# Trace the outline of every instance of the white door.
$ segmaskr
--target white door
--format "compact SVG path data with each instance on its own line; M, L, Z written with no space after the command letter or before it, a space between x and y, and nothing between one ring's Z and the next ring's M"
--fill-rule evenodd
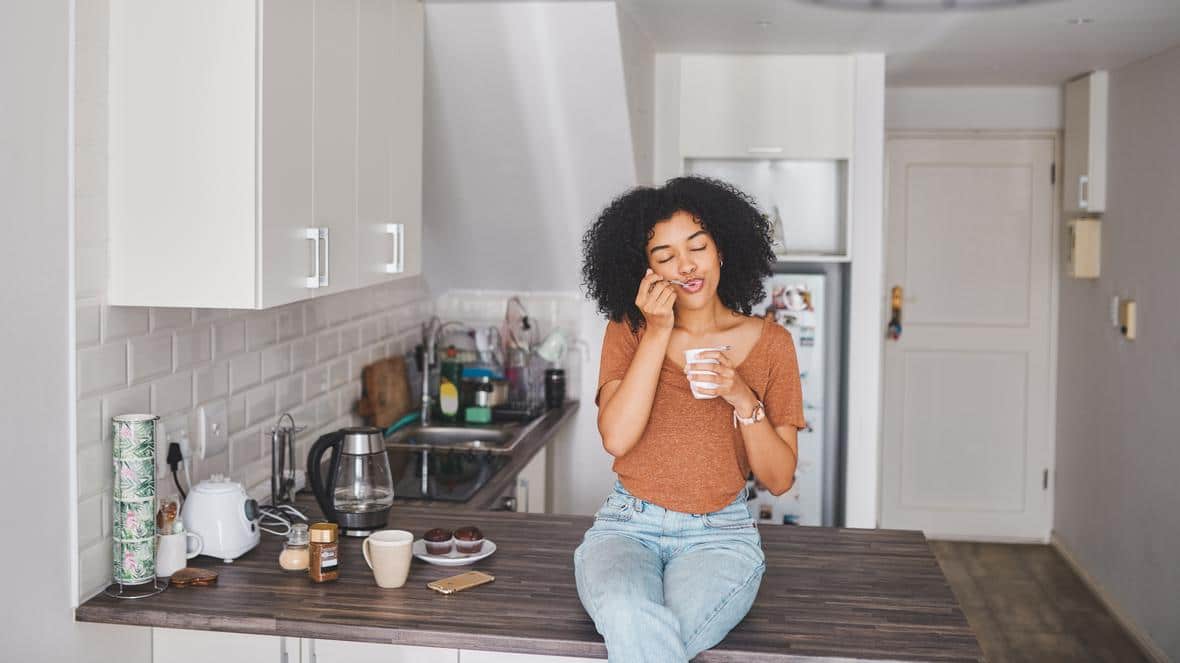
M259 266L260 290L259 308L269 308L308 297L313 291L307 287L307 277L312 275L311 243L304 230L314 225L313 60L313 0L281 0L266 2L263 13L262 68L260 99L260 172L261 228Z
M315 5L315 43L314 58L315 112L314 133L315 155L315 226L328 228L326 260L327 285L316 290L317 294L327 294L355 288L357 283L356 191L357 181L357 0L316 0Z
M1047 541L1051 524L1049 478L1052 461L1050 354L1053 259L1054 186L1050 177L1056 146L1051 138L894 138L887 141L886 287L903 287L902 332L899 339L885 341L881 527L919 529L934 537Z

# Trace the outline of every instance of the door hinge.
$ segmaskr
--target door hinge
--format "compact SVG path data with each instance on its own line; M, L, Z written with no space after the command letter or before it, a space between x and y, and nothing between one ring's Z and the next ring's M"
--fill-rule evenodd
M1052 163L1050 171L1051 179L1051 184L1055 184L1056 180L1056 163Z
M1043 470L1043 475L1042 486L1043 490L1047 490L1048 486L1049 476L1049 472L1047 468Z

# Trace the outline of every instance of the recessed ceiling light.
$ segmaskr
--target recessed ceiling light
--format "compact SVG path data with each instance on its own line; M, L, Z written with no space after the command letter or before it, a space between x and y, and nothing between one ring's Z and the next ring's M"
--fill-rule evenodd
M796 0L818 6L840 9L878 11L931 11L987 9L1020 7L1049 2L1056 2L1060 0Z
M1074 25L1079 25L1090 24L1094 22L1094 18L1084 17L1079 17L1075 18L1068 19L1068 23Z

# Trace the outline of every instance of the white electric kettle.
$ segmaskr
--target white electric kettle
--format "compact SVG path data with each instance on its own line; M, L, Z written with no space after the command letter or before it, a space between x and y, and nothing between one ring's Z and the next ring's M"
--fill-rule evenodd
M203 554L230 562L257 546L260 541L260 532L258 524L260 512L256 501L248 496L241 484L219 474L215 474L209 479L201 482L191 490L183 504L181 516L186 530L198 534L204 542Z

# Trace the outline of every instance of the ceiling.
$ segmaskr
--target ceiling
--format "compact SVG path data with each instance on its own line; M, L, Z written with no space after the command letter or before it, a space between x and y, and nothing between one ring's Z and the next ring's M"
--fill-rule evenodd
M1180 0L1059 0L1018 7L952 11L888 12L823 7L806 0L617 0L619 6L650 36L659 52L807 53L886 52L888 86L1009 85L1056 85L1081 73L1097 69L1113 69L1180 44ZM1091 23L1072 25L1070 19L1091 18Z

